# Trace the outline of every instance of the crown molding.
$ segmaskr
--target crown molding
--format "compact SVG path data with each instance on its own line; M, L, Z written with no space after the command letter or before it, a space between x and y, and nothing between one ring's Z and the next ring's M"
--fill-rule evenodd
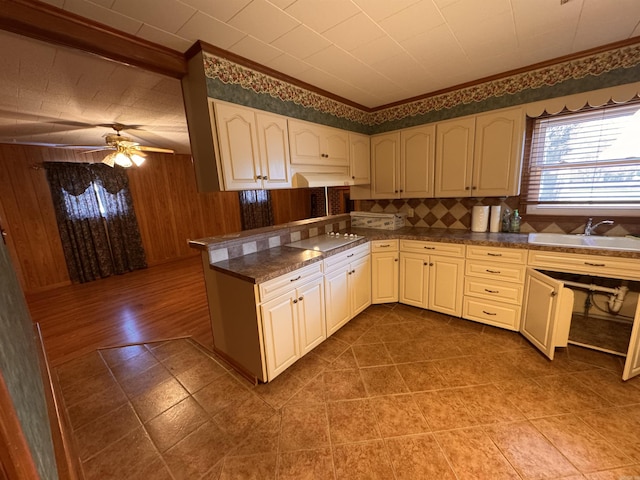
M187 73L186 60L182 53L156 44L92 21L69 12L35 0L0 0L0 29L35 39L83 51L125 64L134 66L175 78L181 78Z

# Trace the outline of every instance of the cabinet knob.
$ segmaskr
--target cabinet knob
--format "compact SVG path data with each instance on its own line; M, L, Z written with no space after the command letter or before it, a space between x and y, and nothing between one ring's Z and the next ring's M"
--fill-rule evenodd
M355 274L356 273L355 269L350 272L353 274Z
M293 299L293 303L295 304L299 301L297 299Z
M356 177L355 176L351 176L353 177L351 178L355 180Z
M424 266L428 266L428 263L426 262L423 263Z
M262 176L263 181L264 180L268 180L268 177L266 176Z
M298 301L303 301L303 298L305 297L302 296L298 298Z
M470 188L471 187L467 186L466 185L465 190L470 190Z
M394 190L394 193L398 193L398 190Z
M256 179L260 180L258 179L262 179L262 176L261 175L257 175L256 178Z
M394 261L397 262L399 261L398 258L395 258Z
M476 190L477 187L476 186L472 186L471 188L472 190Z
M434 265L431 261L431 263L429 263L429 266L433 266Z
M400 193L403 193L403 189L400 189Z

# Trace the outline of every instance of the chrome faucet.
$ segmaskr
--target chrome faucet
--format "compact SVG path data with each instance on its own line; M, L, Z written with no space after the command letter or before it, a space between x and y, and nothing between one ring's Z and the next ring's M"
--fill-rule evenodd
M593 234L595 229L600 225L605 224L612 224L615 222L611 220L604 220L595 224L594 226L592 223L593 218L589 218L585 226L584 234L585 236L589 236Z

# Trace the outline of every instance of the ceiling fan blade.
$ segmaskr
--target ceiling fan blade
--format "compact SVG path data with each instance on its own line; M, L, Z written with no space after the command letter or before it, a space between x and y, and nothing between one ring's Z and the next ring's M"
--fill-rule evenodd
M171 149L160 148L156 147L146 146L141 145L134 147L134 148L138 150L145 151L161 153L167 153L171 154L175 153L175 151Z

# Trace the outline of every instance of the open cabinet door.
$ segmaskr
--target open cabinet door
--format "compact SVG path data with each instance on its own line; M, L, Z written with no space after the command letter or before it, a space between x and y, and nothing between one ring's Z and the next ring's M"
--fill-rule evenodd
M639 300L636 310L635 317L630 339L629 346L624 367L622 379L627 380L640 374L640 302Z
M553 360L556 346L567 346L573 302L573 292L569 289L565 288L563 283L528 267L525 283L523 310L520 331L530 342L551 360Z

